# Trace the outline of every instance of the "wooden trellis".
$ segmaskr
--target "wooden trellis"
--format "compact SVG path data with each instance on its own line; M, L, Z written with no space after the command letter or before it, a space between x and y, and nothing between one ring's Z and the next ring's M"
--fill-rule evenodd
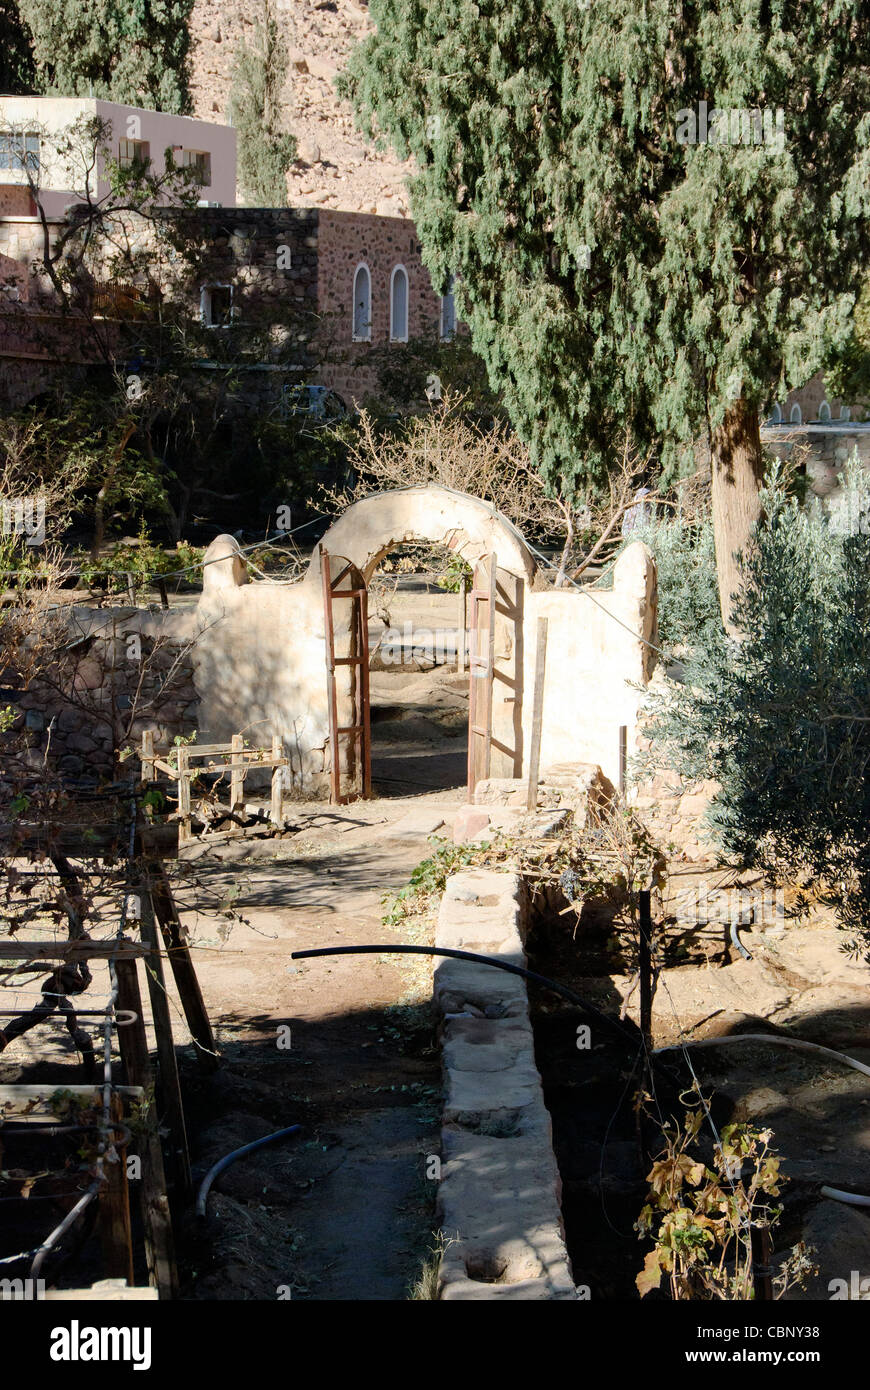
M270 821L279 828L284 826L283 780L282 771L291 761L284 755L281 736L275 735L272 739L271 748L247 747L241 734L233 735L230 743L201 745L182 745L161 749L155 749L153 731L143 731L140 755L142 783L154 781L158 772L173 780L177 787L180 840L186 843L192 836L192 780L201 773L230 775L228 812L234 814L243 806L245 777L248 771L272 768L270 812ZM206 760L206 766L195 766L201 760Z
M126 934L98 941L83 935L66 941L11 937L0 940L0 961L77 963L97 960L110 961L118 987L114 1005L98 1010L68 1009L78 1015L100 1014L116 1034L126 1085L0 1085L0 1109L5 1117L19 1117L19 1134L36 1127L57 1090L103 1108L102 1135L126 1133L127 1140L112 1140L121 1162L101 1162L102 1179L97 1179L80 1200L83 1209L89 1199L97 1200L100 1235L107 1276L133 1283L133 1254L125 1146L130 1135L124 1103L146 1101L157 1084L163 1127L168 1131L166 1153L177 1194L190 1193L191 1181L185 1119L163 969L164 951L170 965L201 1067L211 1070L220 1059L163 863L163 854L178 843L177 826L142 826L134 832L134 858L126 877L139 908L127 917L139 923L139 941ZM140 1131L141 1206L149 1280L163 1298L177 1294L177 1274L163 1149L156 1121ZM119 842L125 838L117 823L102 825L20 828L3 836L7 852L20 856L62 853L74 859L119 858ZM156 1070L149 1053L139 976L139 964L145 969L156 1047Z

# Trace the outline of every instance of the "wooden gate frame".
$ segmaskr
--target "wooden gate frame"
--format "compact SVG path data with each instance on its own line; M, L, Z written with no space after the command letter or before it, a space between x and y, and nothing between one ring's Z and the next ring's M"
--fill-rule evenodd
M366 799L371 798L371 738L367 588L363 574L352 562L341 556L330 555L321 544L319 548L325 621L328 712L329 720L331 801L335 804L345 804L359 797ZM341 727L338 722L338 698L335 672L338 666L348 666L359 674L351 684L352 722ZM333 605L337 599L349 599L351 604L349 655L336 657ZM340 741L344 737L350 737L352 750L357 750L358 757L351 756L350 764L355 779L360 772L361 790L342 793ZM334 577L332 572L333 560L341 567Z
M475 569L472 587L468 595L470 602L469 651L468 664L470 677L467 774L469 802L473 799L476 782L480 779L477 774L478 751L482 752L482 778L490 777L492 744L493 689L495 665L495 634L497 587L497 556L491 552ZM486 631L486 654L480 654L480 633ZM486 605L486 628L481 627L481 605Z

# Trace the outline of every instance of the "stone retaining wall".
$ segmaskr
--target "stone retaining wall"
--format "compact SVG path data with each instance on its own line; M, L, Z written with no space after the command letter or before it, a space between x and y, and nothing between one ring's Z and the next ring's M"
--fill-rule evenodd
M176 735L188 736L196 730L199 700L194 684L193 649L177 616L138 609L94 609L75 606L64 615L71 645L57 664L46 672L47 679L35 679L13 702L17 717L10 733L14 738L25 731L28 748L27 760L36 772L47 762L69 778L89 781L113 774L113 749L139 744L143 730L152 729L157 747L172 743Z
M455 1300L501 1299L540 1300L577 1298L565 1244L560 1205L561 1183L552 1147L551 1126L534 1057L534 1045L524 979L489 967L442 957L435 970L434 997L442 1018L445 1095L442 1131L442 1174L438 1193L439 1223L447 1242L440 1266L441 1299ZM526 893L519 875L476 869L449 878L439 912L436 945L494 955L514 964L525 965L523 946L527 917Z

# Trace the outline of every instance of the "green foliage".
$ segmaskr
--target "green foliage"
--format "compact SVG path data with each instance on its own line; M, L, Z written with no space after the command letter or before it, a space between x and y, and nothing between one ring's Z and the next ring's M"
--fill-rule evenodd
M464 584L472 578L473 574L472 567L460 555L452 553L447 561L444 573L440 575L436 582L438 587L444 591L458 593Z
M95 559L81 560L80 571L83 581L92 586L103 581L108 593L126 592L126 575L131 574L136 589L146 586L154 576L171 575L183 569L201 564L205 549L181 542L173 553L152 541L144 518L141 518L137 544L115 544ZM194 582L198 575L195 567L189 577Z
M870 481L855 457L843 472L840 494L829 503L829 515L816 499L803 507L787 494L776 471L762 495L764 519L742 564L743 579L736 607L742 639L711 638L710 628L702 628L683 656L683 681L652 701L648 730L655 757L692 779L711 778L721 785L709 813L710 828L727 854L778 879L785 877L831 902L851 937L846 948L870 954L870 715Z
M442 341L436 333L411 338L406 344L374 345L366 354L366 366L376 374L377 384L373 402L367 404L371 410L389 403L404 409L421 409L427 406L427 387L432 376L438 377L443 397L461 395L463 412L483 423L505 418L505 412L497 395L490 387L484 365L467 336L461 334L449 341Z
M382 898L385 908L383 920L386 925L393 926L427 909L444 891L448 877L457 871L480 863L489 847L488 845L456 845L442 841L431 856L417 865L412 872L408 884L398 891L385 893Z
M18 8L32 37L37 89L46 95L92 96L141 107L182 114L189 111L188 70L190 40L188 24L194 0L139 0L134 6L115 0L66 0L62 6L43 0L20 0Z
M679 1300L752 1300L754 1296L752 1230L775 1227L783 1211L767 1199L778 1196L785 1179L780 1170L780 1160L771 1146L772 1132L744 1124L730 1124L721 1131L721 1144L714 1145L712 1162L707 1162L700 1139L707 1104L699 1104L700 1093L695 1083L695 1103L687 1105L680 1125L670 1120L661 1125L665 1144L648 1175L649 1197L636 1226L640 1238L653 1237L654 1244L636 1281L641 1297L659 1287L663 1276L667 1277L672 1298ZM776 1293L780 1298L789 1286L802 1282L814 1267L803 1245L796 1246L778 1272Z
M706 651L724 640L720 617L712 521L707 517L693 524L678 516L673 519L652 519L634 526L626 540L626 544L639 540L646 544L653 554L657 568L659 644L674 653L696 645Z
M435 285L457 272L458 310L534 462L549 479L599 477L612 465L614 440L630 424L640 445L655 444L668 474L680 467L697 430L719 423L738 398L758 407L819 368L826 346L847 337L854 285L870 251L870 113L870 92L870 34L861 0L809 0L800 6L764 5L755 0L676 6L669 0L513 0L512 4L449 0L435 6L371 0L375 30L356 50L341 84L369 133L383 135L401 156L412 155L419 171L411 182L412 210ZM683 114L705 99L711 108L784 112L785 140L779 144L680 143Z
M31 36L22 18L19 5L12 0L0 0L0 93L10 95L30 94L34 91L35 71L33 59Z
M863 409L857 412L866 418L870 396L870 275L864 279L862 290L855 307L850 335L840 350L831 352L825 365L826 388L830 396L839 397L848 402L863 402Z
M296 139L284 129L281 96L289 65L289 56L270 0L265 0L262 18L256 20L252 45L240 44L234 59L230 100L230 117L238 132L238 180L247 200L256 206L283 207L287 204L287 173L296 156Z

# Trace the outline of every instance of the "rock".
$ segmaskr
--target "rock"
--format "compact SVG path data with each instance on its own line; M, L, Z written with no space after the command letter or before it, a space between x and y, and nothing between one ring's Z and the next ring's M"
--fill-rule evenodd
M490 817L486 811L474 806L467 805L461 807L454 820L453 833L454 843L458 845L468 842L490 827Z
M78 663L73 681L74 690L91 690L96 689L102 685L104 676L104 667L95 657L85 657Z
M306 164L311 165L319 162L321 158L321 151L319 145L311 139L304 138L298 142L297 151L297 158Z
M306 55L305 61L307 65L307 71L312 75L331 84L337 75L338 69L336 64L322 58Z
M526 806L528 794L528 779L512 778L496 778L490 777L477 782L474 793L474 804L479 806L490 805L513 806ZM540 791L537 798L540 805Z

